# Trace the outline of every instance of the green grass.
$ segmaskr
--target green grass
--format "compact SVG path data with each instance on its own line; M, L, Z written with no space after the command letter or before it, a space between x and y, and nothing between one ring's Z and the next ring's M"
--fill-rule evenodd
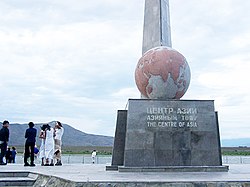
M249 156L250 154L250 147L223 147L221 151L222 153L222 155L235 156Z
M250 152L228 152L224 151L226 152L222 152L222 155L233 156L249 156L250 154Z
M94 149L97 150L99 156L100 155L111 155L112 153L112 147L91 146L63 146L62 149L62 153L65 154L91 154L91 153ZM250 147L222 147L221 151L222 155L235 156L249 156L250 154ZM19 154L24 152L24 146L16 146L17 150L17 151Z
M108 147L94 146L63 146L62 149L62 153L65 154L91 154L93 150L96 150L99 156L100 155L111 155L112 153L112 147ZM24 153L24 146L15 146L18 154L20 154Z
M62 153L65 154L91 154L93 150L96 150L98 153L98 155L111 155L112 153L112 147L107 147L93 146L95 147L89 146L74 146L70 147L68 146L64 146L66 147L62 147Z

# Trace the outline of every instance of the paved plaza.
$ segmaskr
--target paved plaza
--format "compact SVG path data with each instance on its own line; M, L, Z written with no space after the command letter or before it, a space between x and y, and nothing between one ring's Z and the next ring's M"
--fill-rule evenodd
M89 182L109 183L144 182L208 182L246 182L250 185L250 164L229 164L229 172L137 172L128 172L108 171L104 170L106 165L98 164L66 164L62 166L42 166L38 165L34 167L25 167L20 164L8 164L8 165L0 167L0 172L18 172L25 171L56 177L74 182L80 183Z

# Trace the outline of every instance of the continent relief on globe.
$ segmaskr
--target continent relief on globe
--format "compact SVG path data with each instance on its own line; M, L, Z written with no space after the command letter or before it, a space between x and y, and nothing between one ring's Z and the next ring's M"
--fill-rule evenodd
M153 48L148 51L140 58L135 71L135 78L136 84L138 88L142 95L142 98L157 99L180 99L184 95L188 88L190 83L190 79L191 75L189 66L185 58L182 54L175 50L171 48L163 46Z

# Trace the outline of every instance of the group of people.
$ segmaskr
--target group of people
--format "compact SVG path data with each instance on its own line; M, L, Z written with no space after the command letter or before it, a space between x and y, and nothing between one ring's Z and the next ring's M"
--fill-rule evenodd
M56 161L55 165L60 166L62 165L61 157L61 153L62 135L63 137L64 130L61 123L58 121L57 121L54 128L50 127L50 125L49 124L45 124L41 127L41 131L39 136L42 140L40 148L40 152L39 156L42 160L42 166L54 166L54 159L55 157Z
M44 166L54 166L54 159L56 159L56 163L55 164L56 166L60 166L62 165L61 156L61 152L62 138L64 131L64 129L62 125L59 121L56 121L55 124L54 128L49 125L50 124L45 124L41 126L41 130L39 136L40 139L41 137L41 142L39 154L39 159L40 157L42 162L41 165ZM35 166L34 161L34 150L36 139L37 130L34 127L34 123L30 121L29 126L29 127L26 131L25 136L26 140L25 147L24 166ZM27 161L30 156L30 163Z
M9 163L15 163L15 160L17 152L15 146L14 148L13 146L11 150L10 147L8 147L6 153L5 158L6 156L6 162Z
M41 139L41 143L40 150L37 157L41 158L42 166L54 166L54 158L56 161L55 165L60 166L62 165L61 156L61 152L62 138L64 131L62 124L57 120L54 127L52 127L48 124L41 125L41 130L39 136ZM35 126L33 122L28 123L29 128L25 131L25 135L26 141L25 140L24 161L24 166L35 166L34 159L36 153L37 155L36 141L37 133L37 129L33 127ZM1 151L0 158L0 165L5 165L11 161L15 163L15 159L12 158L8 158L9 151L8 145L9 137L9 123L6 119L2 124L2 127L0 131L0 147ZM15 158L16 152L15 148L11 148L14 153L14 158ZM3 161L4 157L6 157L6 162Z

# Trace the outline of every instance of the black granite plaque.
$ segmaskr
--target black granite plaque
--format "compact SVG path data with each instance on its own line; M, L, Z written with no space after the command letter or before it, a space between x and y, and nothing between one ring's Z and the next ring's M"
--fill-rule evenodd
M154 100L130 99L129 103L127 121L127 126L125 142L124 159L124 167L146 167L169 166L221 166L220 142L217 116L214 109L214 102L211 100Z

